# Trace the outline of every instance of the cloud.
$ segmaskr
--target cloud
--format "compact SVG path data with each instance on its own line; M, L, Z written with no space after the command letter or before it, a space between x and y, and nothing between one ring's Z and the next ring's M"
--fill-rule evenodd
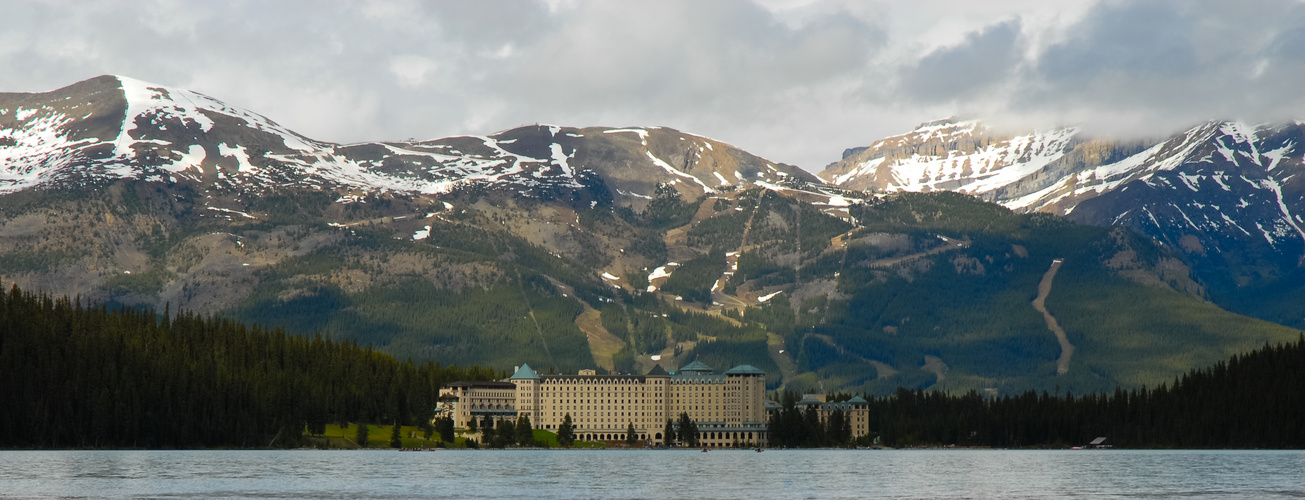
M346 0L319 3L185 0L149 3L123 0L90 3L53 0L6 5L0 36L0 91L45 91L108 72L194 89L268 116L310 137L339 142L491 132L537 121L579 126L663 125L715 137L771 159L817 170L847 147L863 145L929 120L958 113L999 120L1018 126L1079 121L1114 134L1146 134L1213 118L1276 119L1305 117L1305 55L1305 4L1291 0L1107 0L1084 2L929 0L906 2L883 0L658 0L488 0L484 1Z
M1022 41L1020 20L1014 19L989 26L979 31L969 33L961 44L935 50L923 57L912 67L904 70L902 89L903 93L927 101L949 101L973 96L1009 78L1022 61Z
M1119 76L1130 78L1187 78L1199 71L1201 63L1191 37L1202 35L1181 12L1158 2L1138 2L1131 4L1094 9L1085 20L1075 27L1073 36L1046 49L1039 58L1037 70L1042 77L1060 84L1090 85L1098 80Z
M966 32L959 42L938 46L902 63L895 96L910 99L918 109L943 109L1000 122L1009 127L1039 127L1070 123L1086 126L1092 134L1115 136L1159 136L1211 119L1240 119L1255 122L1305 118L1305 96L1291 87L1305 75L1305 4L1289 0L1254 0L1232 3L1209 0L1113 0L1096 2L1072 19L1026 15Z
M406 88L420 87L426 83L428 75L435 73L439 68L439 64L432 60L421 56L403 55L390 58L389 71L396 77L399 86Z

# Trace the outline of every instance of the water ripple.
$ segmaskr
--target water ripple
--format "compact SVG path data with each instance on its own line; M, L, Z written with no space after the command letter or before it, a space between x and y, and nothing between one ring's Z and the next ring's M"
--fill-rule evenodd
M918 451L712 451L606 451L579 450L443 451L416 453L381 451L38 451L0 452L0 499L129 498L183 499L190 498L248 499L549 498L561 499L622 498L761 499L765 498L991 499L1088 498L1092 499L1247 498L1305 499L1305 451L1010 451L940 450Z

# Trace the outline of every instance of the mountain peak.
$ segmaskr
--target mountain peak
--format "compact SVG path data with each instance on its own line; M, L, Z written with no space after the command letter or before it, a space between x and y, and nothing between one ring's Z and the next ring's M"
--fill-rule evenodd
M1018 180L1056 160L1070 147L1079 132L1078 128L1064 127L1015 135L1000 135L993 132L981 120L951 118L922 123L910 132L880 140L864 150L829 166L818 176L831 184L850 189L868 189L890 192L900 191L923 192L938 190L952 190L973 194L981 194Z
M0 95L0 194L50 183L81 183L89 180L131 178L150 181L195 183L204 187L253 193L297 184L315 189L440 194L469 183L505 189L527 197L556 196L556 191L587 190L595 172L604 179L618 201L640 204L651 198L655 186L664 183L694 197L761 182L778 183L786 179L818 180L797 167L767 161L718 141L662 127L580 128L543 124L518 127L486 136L466 136L420 141L384 141L341 145L309 139L255 112L236 107L204 94L118 75L102 75L49 93Z

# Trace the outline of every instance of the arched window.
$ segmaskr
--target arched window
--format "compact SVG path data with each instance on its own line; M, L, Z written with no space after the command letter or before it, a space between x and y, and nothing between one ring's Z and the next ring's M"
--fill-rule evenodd
M661 433L656 433L655 435L655 439L660 440L663 438L663 437Z

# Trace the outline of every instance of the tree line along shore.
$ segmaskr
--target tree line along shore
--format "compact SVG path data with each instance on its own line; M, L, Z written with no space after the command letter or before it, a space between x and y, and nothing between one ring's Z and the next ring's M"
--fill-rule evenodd
M401 361L354 342L285 334L284 330L239 323L226 318L81 304L79 299L26 292L14 286L0 298L0 448L12 449L101 448L105 449L359 447L600 446L517 422L459 437L448 422L430 420L441 385L458 380L498 380L507 374L493 369ZM1056 448L1081 445L1103 436L1116 448L1305 448L1305 335L1292 342L1266 346L1205 368L1194 369L1170 384L1101 394L1055 394L1030 392L993 397L973 392L961 394L902 389L885 397L864 396L869 403L869 435L854 441L836 418L821 419L796 407L797 394L777 393L781 408L770 415L771 447L930 446ZM693 436L685 434L677 442L692 446ZM851 394L831 394L830 401L846 400Z

